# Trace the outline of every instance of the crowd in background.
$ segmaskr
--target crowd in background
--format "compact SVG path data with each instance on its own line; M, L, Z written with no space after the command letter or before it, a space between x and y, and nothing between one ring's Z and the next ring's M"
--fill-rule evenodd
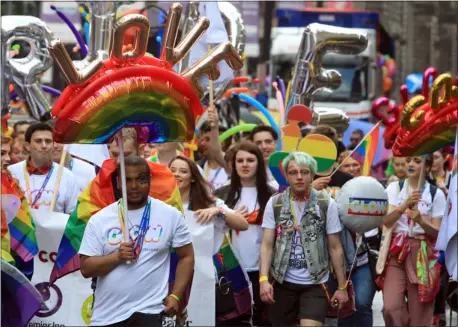
M218 114L211 109L207 121L200 127L198 135L198 149L193 160L186 156L184 146L179 143L151 144L137 144L135 128L123 129L125 156L138 155L149 161L169 167L179 189L184 210L193 211L201 224L214 219L215 233L214 255L220 249L225 234L230 231L232 245L252 285L254 305L253 311L217 324L224 325L246 325L252 316L254 326L280 325L286 321L271 315L292 314L294 320L304 315L321 322L322 313L311 304L318 295L307 296L309 307L287 308L285 303L271 302L262 270L263 247L266 228L275 230L274 215L269 200L281 190L268 167L268 159L276 150L279 135L269 126L259 125L250 132L235 136L221 144L217 138L223 130L218 125ZM417 223L414 236L409 237L410 253L402 260L392 255L383 276L376 276L374 268L374 250L379 251L382 227L364 234L362 247L355 247L356 236L342 225L338 220L330 234L339 233L345 257L345 267L348 274L354 255L357 259L351 275L355 298L356 312L338 320L338 326L373 326L372 302L377 291L384 291L384 317L387 326L407 326L409 317L411 326L425 325L428 321L438 326L444 326L448 275L443 265L441 275L441 289L433 302L423 303L415 285L415 260L421 240L428 239L431 252L445 208L453 149L445 148L427 157L427 182L423 194L415 190L422 163L420 157L394 158L385 163L383 179L379 179L387 189L389 204L395 209L388 213L384 224L396 225L395 233L400 235L408 230L407 219L414 219ZM32 207L38 209L50 206L50 195L45 192L54 185L52 166L61 162L63 145L53 142L53 129L44 123L21 121L14 124L12 137L2 137L2 169L16 179ZM364 159L352 152L365 136L361 130L354 130L351 135L351 144L345 148L335 128L320 124L309 133L325 135L335 142L338 151L335 167L339 166L339 171L330 177L313 174L313 163L305 161L311 171L292 171L288 181L302 180L304 173L311 173L310 187L317 191L324 190L335 199L340 189L350 179L361 176ZM80 194L99 172L100 168L94 164L68 154L64 162L66 168L61 181L55 211L71 214L75 208ZM274 285L276 300L281 302L296 301L293 295L281 290L278 285ZM299 263L289 274L287 281L305 284L299 275L302 268ZM407 218L405 214L412 204L419 203L421 218ZM119 146L114 140L108 147L111 158L118 163ZM226 208L226 219L221 219L219 209L223 204ZM328 279L336 279L334 266ZM300 156L289 159L298 162L302 160ZM38 189L44 182L45 191ZM40 199L31 199L39 193ZM27 266L22 266L23 271L27 272ZM305 255L303 250L297 257ZM288 296L293 296L294 300L288 300Z

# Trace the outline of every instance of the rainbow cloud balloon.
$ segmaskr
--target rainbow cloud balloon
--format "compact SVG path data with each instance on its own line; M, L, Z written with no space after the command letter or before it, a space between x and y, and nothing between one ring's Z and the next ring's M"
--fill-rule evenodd
M202 114L203 110L199 99L203 91L198 81L201 76L206 74L212 80L217 79L219 75L217 64L224 59L233 70L241 69L243 63L239 55L229 42L223 43L215 47L204 57L186 69L182 74L177 74L172 67L180 61L209 26L209 20L204 17L200 18L192 30L176 45L179 22L183 5L176 3L170 7L160 59L146 55L150 27L148 20L142 15L132 14L121 17L114 25L110 56L107 60L95 59L82 71L77 70L61 42L55 39L51 44L49 50L69 84L55 103L52 114L55 119L55 141L61 143L74 143L97 144L109 142L116 132L124 127L136 127L139 140L143 142L156 142L187 141L193 138L196 119ZM126 31L138 30L132 44L126 44Z

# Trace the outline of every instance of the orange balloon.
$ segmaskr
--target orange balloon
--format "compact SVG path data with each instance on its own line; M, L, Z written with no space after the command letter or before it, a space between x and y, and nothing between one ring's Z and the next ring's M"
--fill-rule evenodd
M384 86L383 84L384 92L389 92L392 86L393 82L391 78L387 77L384 80Z

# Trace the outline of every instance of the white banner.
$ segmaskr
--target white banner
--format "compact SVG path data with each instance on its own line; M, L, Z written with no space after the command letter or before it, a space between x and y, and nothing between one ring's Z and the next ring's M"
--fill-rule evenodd
M36 227L36 236L39 249L39 253L34 257L34 273L32 278L32 282L38 290L42 296L48 309L46 310L40 310L30 322L28 327L65 326L89 326L92 301L91 279L84 279L79 271L70 274L56 281L55 285L49 286L49 278L56 258L58 247L62 238L69 216L61 213L52 213L44 211L31 210Z
M213 221L205 225L196 224L196 219L193 212L186 210L185 214L187 226L192 237L195 259L194 274L189 302L187 308L188 318L184 326L215 326L215 268L213 262L214 226ZM168 318L164 325L167 326L174 326L175 322Z

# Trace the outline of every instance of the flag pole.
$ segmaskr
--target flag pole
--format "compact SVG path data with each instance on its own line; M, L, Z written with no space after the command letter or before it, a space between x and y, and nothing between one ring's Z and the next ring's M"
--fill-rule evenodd
M127 195L126 182L125 159L122 130L118 135L117 140L118 145L119 149L120 167L121 173L121 183L123 211L123 215L124 231L125 231L124 236L124 242L129 242L129 233L128 216ZM132 262L128 261L125 263L129 264Z
M209 107L210 109L213 105L214 101L214 82L213 80L209 78L208 80L209 82ZM212 48L211 44L208 44L208 52L210 52Z
M53 191L51 203L49 208L51 213L52 212L53 212L57 201L57 197L63 171L66 158L67 158L67 152L64 147L62 152L58 170L56 179Z
M426 180L426 174L425 170L426 162L426 156L423 156L422 159L421 167L417 189L421 191L423 188L425 184ZM410 236L412 235L414 226L415 226L415 222L413 220L409 219L408 230L409 233L407 234ZM413 208L417 208L418 204L417 204L412 207Z
M364 137L359 143L352 151L349 155L344 158L344 159L337 167L332 173L329 177L331 177L335 174L348 158L352 156L355 152L361 145L366 139L381 123L381 121L380 121L375 125L373 127Z

